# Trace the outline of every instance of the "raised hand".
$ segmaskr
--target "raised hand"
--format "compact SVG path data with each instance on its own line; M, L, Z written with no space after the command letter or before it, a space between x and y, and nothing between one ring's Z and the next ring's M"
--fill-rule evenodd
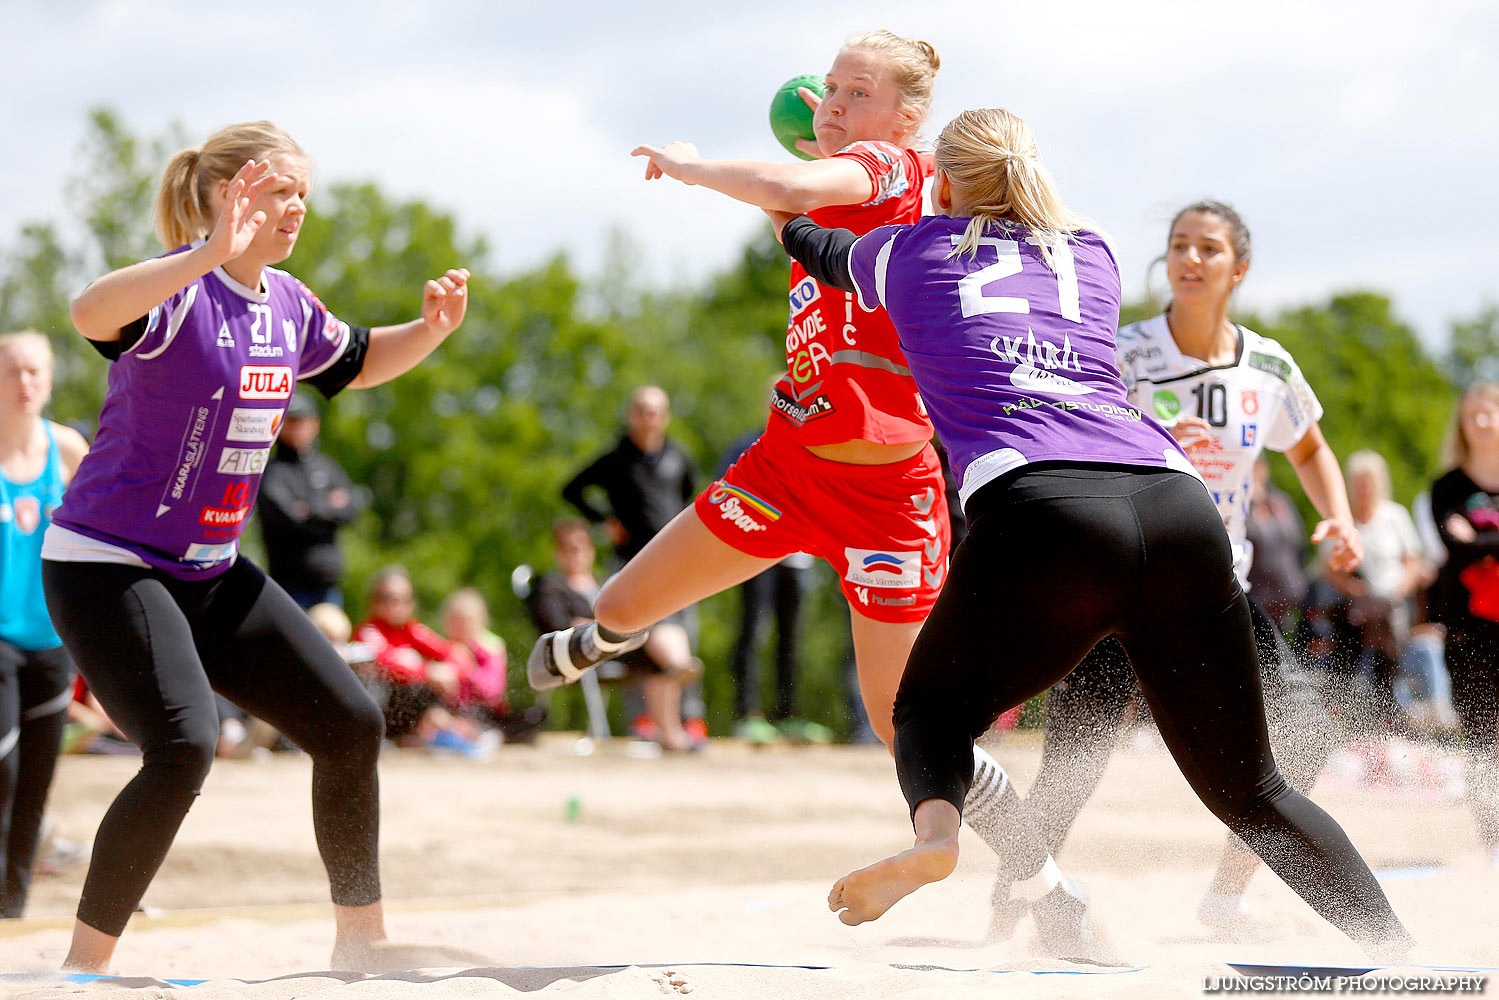
M1190 458L1213 451L1220 450L1221 446L1208 423L1200 417L1183 414L1167 427L1169 431Z
M1354 524L1348 520L1334 518L1321 521L1317 524L1309 538L1314 545L1331 538L1332 543L1327 559L1327 564L1331 569L1346 572L1356 570L1362 561L1363 549L1361 538Z
M795 145L799 151L811 157L821 159L823 155L815 139L797 139ZM814 91L806 87L798 87L798 94L814 113L820 105L822 98Z
M458 327L465 317L468 298L467 285L470 275L468 269L449 269L441 278L425 282L422 309L422 318L430 330L446 336Z
M228 183L222 207L211 232L204 243L214 258L224 262L238 258L250 245L266 218L265 213L251 208L260 194L277 181L277 176L269 160L257 161L251 160L246 162Z
M648 157L644 179L651 180L664 176L669 176L689 184L695 183L683 176L683 168L697 161L701 158L694 144L688 142L676 141L659 148L648 145L641 145L632 150L631 155Z

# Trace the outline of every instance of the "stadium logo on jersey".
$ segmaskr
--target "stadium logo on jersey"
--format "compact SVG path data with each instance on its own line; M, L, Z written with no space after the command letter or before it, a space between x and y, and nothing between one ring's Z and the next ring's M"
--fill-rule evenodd
M845 557L849 565L844 578L857 586L903 589L914 589L920 586L921 572L921 554L915 551L872 550L849 547L845 549Z
M808 276L791 288L789 295L790 314L793 318L820 298L820 287L816 281Z
M1257 414L1259 410L1259 403L1256 390L1250 389L1244 389L1241 394L1241 404L1243 411L1246 415L1253 416Z
M234 340L227 326L227 323L223 323L218 334L216 346L220 348L233 349L236 345Z
M1173 391L1166 390L1157 390L1153 395L1152 404L1156 417L1163 421L1174 421L1180 413L1181 407L1180 401Z
M224 448L221 453L217 468L218 473L233 475L255 475L264 471L270 449Z
M231 415L231 420L225 436L226 440L247 443L268 443L275 440L280 429L284 412L281 408L233 408Z
M264 366L246 365L241 367L240 373L239 396L243 399L259 399L264 400L289 399L292 393L292 368L285 366Z
M18 496L9 507L0 507L0 522L12 520L20 534L29 536L34 533L41 521L41 501L35 496Z
M1241 439L1242 446L1247 448L1255 446L1257 439L1257 424L1253 423L1247 423L1242 426Z

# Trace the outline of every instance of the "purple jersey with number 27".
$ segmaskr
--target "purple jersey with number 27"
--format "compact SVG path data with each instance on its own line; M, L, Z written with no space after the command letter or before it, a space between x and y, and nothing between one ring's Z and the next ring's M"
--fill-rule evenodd
M1094 462L1173 469L1197 475L1168 431L1128 402L1117 364L1115 342L1121 295L1118 267L1105 241L1093 232L1082 232L1052 244L1052 267L1044 260L1038 243L1023 226L991 224L975 255L954 256L969 219L936 216L911 225L876 228L852 245L849 267L864 307L885 306L895 326L908 364L959 479L964 503L982 485L1018 467L1040 461Z
M112 364L98 435L67 491L54 523L90 538L128 550L147 563L183 580L210 577L229 568L295 383L327 369L350 347L350 331L306 287L288 274L267 267L259 290L244 287L218 268L168 298L147 315L145 333Z

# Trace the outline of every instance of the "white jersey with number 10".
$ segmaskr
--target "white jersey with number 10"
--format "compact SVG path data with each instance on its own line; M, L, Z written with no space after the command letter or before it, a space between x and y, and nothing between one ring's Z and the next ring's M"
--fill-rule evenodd
M1246 537L1253 463L1265 448L1283 452L1293 447L1322 416L1322 408L1293 358L1279 343L1238 325L1235 360L1215 367L1180 352L1163 315L1119 329L1117 340L1119 367L1132 403L1168 427L1183 415L1195 415L1207 423L1214 440L1207 450L1194 449L1191 458L1212 494L1233 545L1236 574L1246 590L1253 549Z

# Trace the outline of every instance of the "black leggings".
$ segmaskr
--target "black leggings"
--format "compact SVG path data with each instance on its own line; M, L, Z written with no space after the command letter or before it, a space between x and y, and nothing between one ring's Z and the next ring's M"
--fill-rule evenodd
M377 764L383 727L380 711L343 660L286 593L246 559L239 559L231 569L208 581L182 582L148 569L109 564L43 561L43 579L51 618L89 686L115 725L143 751L142 767L116 799L101 822L78 910L79 921L118 937L163 860L212 763L219 730L214 691L280 730L311 756L314 831L336 905L359 906L379 901Z
M1122 641L1168 748L1199 798L1325 919L1365 944L1403 943L1410 940L1374 877L1336 821L1285 783L1271 755L1248 605L1233 574L1230 546L1216 510L1201 483L1181 472L1053 467L1031 468L980 489L967 504L971 531L954 556L948 580L911 653L895 702L895 758L901 786L912 811L926 799L944 799L960 810L973 775L972 743L1002 712L1042 692L1067 675L1097 642L1113 633Z
M1470 618L1466 622L1450 626L1446 642L1445 654L1451 680L1452 701L1462 726L1467 752L1468 803L1486 850L1499 849L1499 762L1495 743L1499 738L1499 626L1475 621Z
M1117 638L1111 636L1098 643L1072 672L1046 694L1045 741L1040 768L1026 800L1051 851L1058 851L1075 819L1099 783L1122 727L1126 710L1138 687L1127 653ZM1251 597L1249 607L1264 692L1271 743L1286 778L1295 790L1307 793L1331 753L1337 736L1315 679L1291 651L1274 624Z
M38 651L24 651L0 639L0 878L0 918L21 917L27 900L47 795L61 748L71 694L72 665L62 646Z

